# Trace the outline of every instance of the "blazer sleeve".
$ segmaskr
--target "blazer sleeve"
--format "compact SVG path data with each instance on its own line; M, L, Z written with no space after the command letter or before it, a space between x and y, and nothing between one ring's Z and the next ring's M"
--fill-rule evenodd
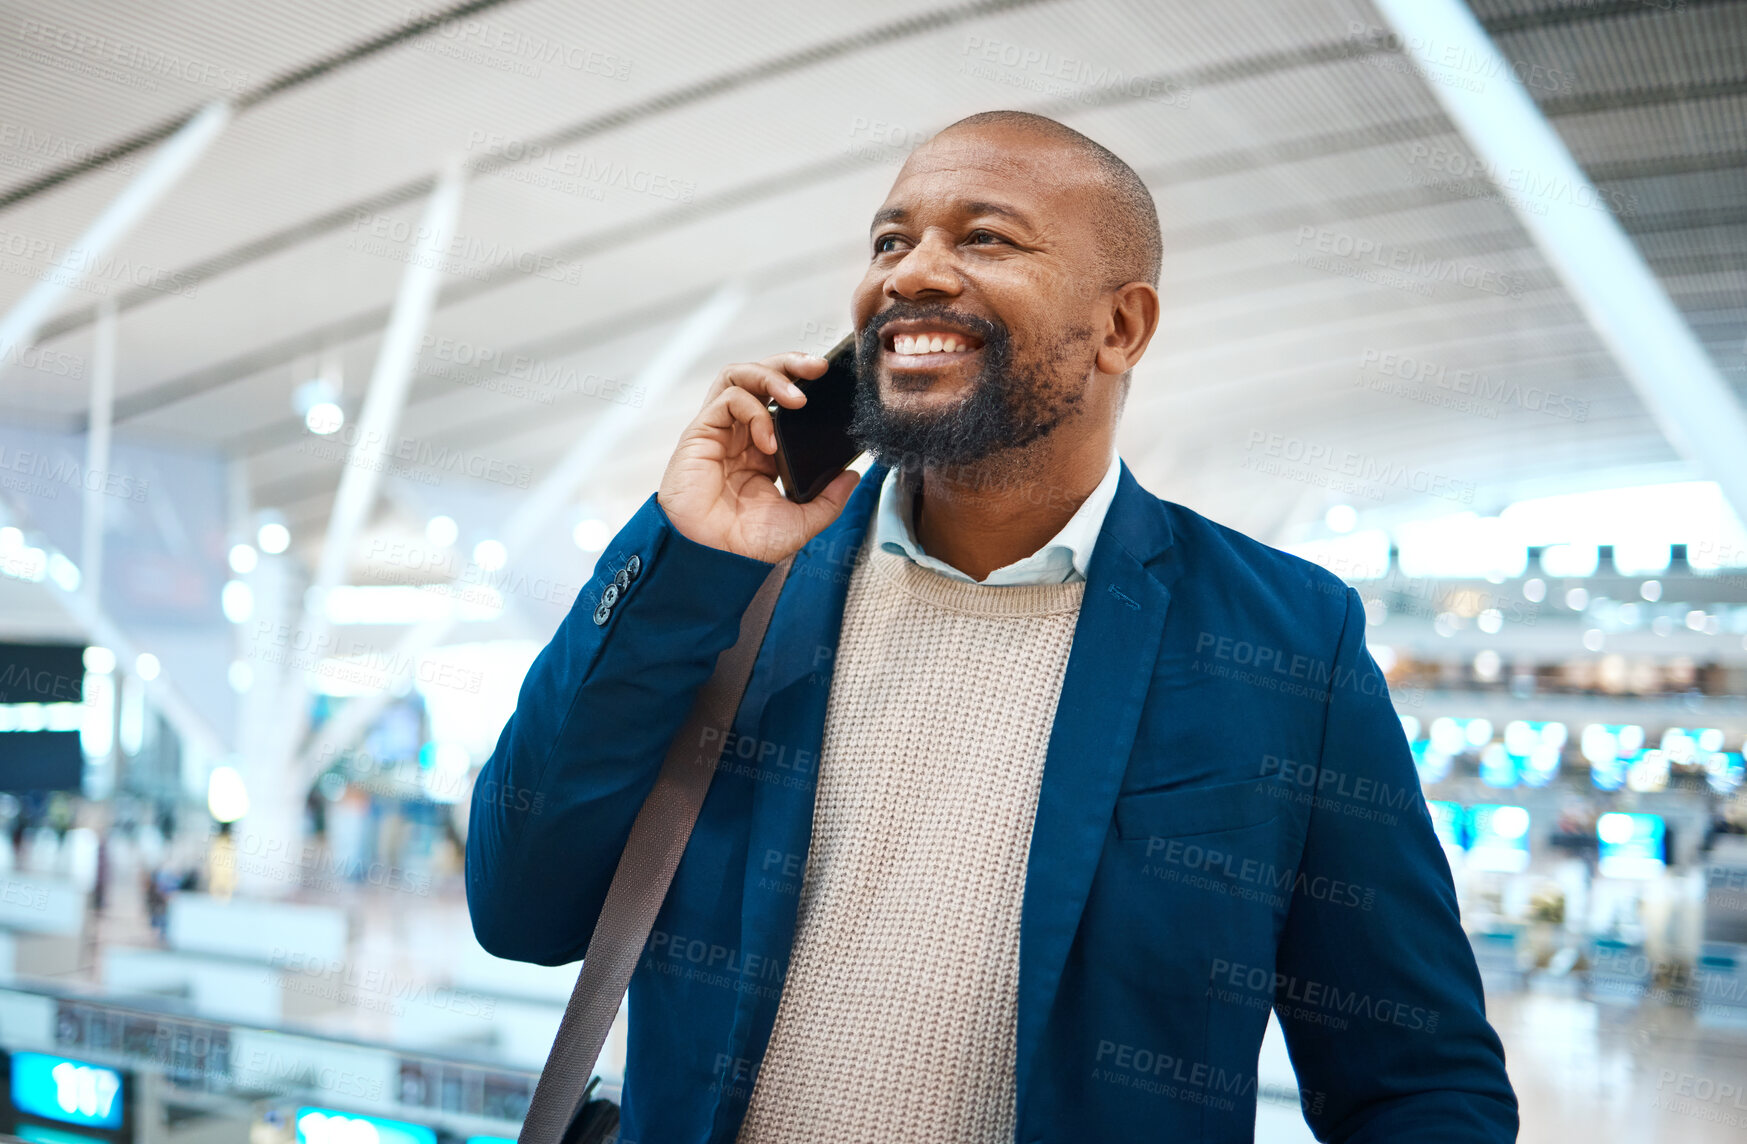
M1333 659L1317 784L1301 865L1300 885L1324 878L1356 886L1359 894L1295 894L1278 949L1275 1006L1299 1081L1307 1120L1319 1140L1375 1144L1515 1141L1518 1127L1517 1103L1505 1069L1502 1043L1485 1018L1481 980L1460 917L1447 861L1434 831L1401 726L1381 673L1364 646L1365 614L1358 594L1349 587L1343 630Z
M734 644L742 614L773 565L692 542L674 529L653 494L611 543L549 643L534 661L520 688L517 706L474 785L465 854L466 893L474 933L485 950L501 957L550 965L576 961L584 952L631 827L676 733L721 651ZM635 557L637 574L596 623L607 587Z

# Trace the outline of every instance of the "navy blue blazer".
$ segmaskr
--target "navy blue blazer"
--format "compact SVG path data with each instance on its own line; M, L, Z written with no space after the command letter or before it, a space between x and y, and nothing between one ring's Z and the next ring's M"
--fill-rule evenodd
M1299 1080L1304 1115L1322 1141L1514 1141L1518 1118L1500 1041L1485 1019L1480 980L1401 726L1365 644L1360 597L1330 573L1146 493L1125 467L1094 551L1045 764L1028 861L1019 950L1016 1142L1251 1141L1258 1053L1270 1008L1278 1014ZM770 565L694 543L676 532L652 496L610 544L582 595L525 677L518 704L474 790L466 852L467 896L476 937L493 954L552 966L581 957L633 820L690 705ZM797 555L691 840L631 985L623 1137L646 1144L734 1141L768 1042L792 946L832 669L847 589L885 470L873 467L836 521ZM629 563L637 574L614 600L605 589Z

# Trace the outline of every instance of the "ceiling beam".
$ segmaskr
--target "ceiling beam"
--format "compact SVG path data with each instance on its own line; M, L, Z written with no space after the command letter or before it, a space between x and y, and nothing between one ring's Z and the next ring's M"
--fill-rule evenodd
M498 537L510 560L515 560L568 504L575 493L644 419L645 409L655 407L677 381L690 372L741 311L749 297L745 287L736 281L724 284L690 316L640 371L637 383L649 397L645 406L616 406L596 420L541 481L521 497ZM458 607L445 617L420 623L407 632L386 658L388 677L379 691L349 700L311 739L302 754L298 772L305 782L315 780L323 763L351 749L393 698L396 685L410 679L420 659L446 637L458 620Z
M1747 519L1747 413L1641 253L1599 193L1463 0L1375 0L1376 6L1425 77L1430 91L1489 170L1511 178L1521 171L1538 183L1568 188L1568 193L1539 196L1533 211L1522 194L1503 194L1506 200L1674 448L1719 485L1740 520ZM1479 84L1453 83L1441 60L1463 60L1465 72L1485 77Z

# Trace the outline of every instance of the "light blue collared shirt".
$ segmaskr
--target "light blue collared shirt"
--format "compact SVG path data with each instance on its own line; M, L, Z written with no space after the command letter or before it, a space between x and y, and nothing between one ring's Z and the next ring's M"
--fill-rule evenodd
M962 582L998 586L1083 582L1098 537L1118 484L1121 469L1118 457L1113 453L1106 475L1057 534L1036 553L993 571L982 582L923 552L915 539L913 528L914 490L900 480L899 469L889 470L883 481L875 516L873 543L883 551L905 556L916 564Z

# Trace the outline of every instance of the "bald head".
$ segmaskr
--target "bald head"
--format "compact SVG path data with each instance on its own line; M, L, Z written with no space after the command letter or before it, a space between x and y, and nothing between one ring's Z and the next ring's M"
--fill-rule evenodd
M1015 110L996 110L975 114L956 121L939 134L993 128L1028 135L1071 151L1098 185L1094 209L1106 289L1136 281L1158 286L1162 259L1162 241L1156 206L1147 186L1125 161L1092 139L1051 118Z

